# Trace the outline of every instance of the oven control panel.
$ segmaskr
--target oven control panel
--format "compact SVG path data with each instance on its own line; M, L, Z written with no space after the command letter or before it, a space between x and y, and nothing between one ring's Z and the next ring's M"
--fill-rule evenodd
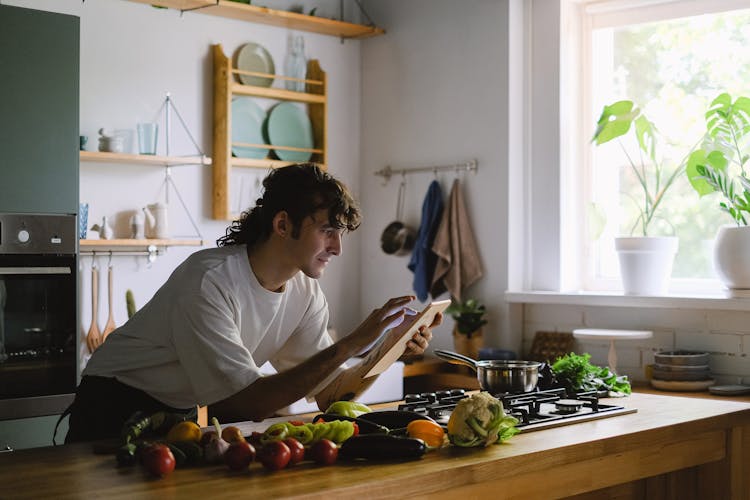
M0 213L0 254L34 254L38 255L51 254L58 254L71 255L76 253L76 234L77 224L75 215L47 214L34 214Z

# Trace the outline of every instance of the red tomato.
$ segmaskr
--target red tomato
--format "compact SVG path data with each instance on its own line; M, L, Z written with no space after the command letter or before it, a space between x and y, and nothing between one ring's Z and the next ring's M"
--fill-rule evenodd
M251 444L243 440L231 443L224 455L224 460L230 469L235 470L240 470L247 469L255 458L256 454L255 448Z
M305 453L305 449L303 445L296 439L290 437L283 440L283 441L288 447L290 451L290 456L289 465L293 465L301 462L304 458Z
M283 441L272 441L265 444L260 450L258 454L258 459L264 466L270 470L280 470L287 466L291 458L291 453L289 448Z
M355 422L353 422L353 430L354 428L353 436L358 436L359 434L359 427L357 423Z
M310 450L311 458L317 463L321 465L332 465L336 461L338 453L338 447L334 442L327 439L321 439L312 445Z
M144 466L149 473L158 477L162 477L169 474L174 470L176 463L174 456L169 448L165 445L159 444L155 444L146 449L143 455L143 462Z

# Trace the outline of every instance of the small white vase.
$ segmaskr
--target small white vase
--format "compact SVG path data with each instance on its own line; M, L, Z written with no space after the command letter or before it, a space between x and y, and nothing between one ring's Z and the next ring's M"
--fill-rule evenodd
M628 295L663 295L667 293L669 281L675 256L678 248L678 237L621 237L615 239L615 246L619 259L620 271L624 293Z
M714 245L714 266L717 274L722 283L734 294L750 290L750 226L723 226L718 231Z

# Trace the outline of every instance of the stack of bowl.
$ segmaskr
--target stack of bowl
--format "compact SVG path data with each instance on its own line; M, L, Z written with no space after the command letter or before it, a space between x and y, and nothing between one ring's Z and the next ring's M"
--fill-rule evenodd
M704 389L713 383L710 372L709 363L709 356L708 352L684 351L663 351L655 354L655 361L652 372L652 385L659 388L682 390L689 390Z

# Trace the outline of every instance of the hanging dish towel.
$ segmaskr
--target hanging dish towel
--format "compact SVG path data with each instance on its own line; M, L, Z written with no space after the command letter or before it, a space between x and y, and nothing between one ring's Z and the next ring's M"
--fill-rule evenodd
M469 220L458 179L453 182L450 194L448 207L440 223L432 248L438 258L432 280L431 289L432 296L436 297L447 290L456 299L460 301L462 291L482 277L483 271L480 257L472 228Z
M418 299L423 302L427 300L437 260L437 256L432 252L432 246L443 211L444 205L442 191L439 183L434 179L430 185L423 203L421 221L417 237L408 267L414 274L413 287Z

